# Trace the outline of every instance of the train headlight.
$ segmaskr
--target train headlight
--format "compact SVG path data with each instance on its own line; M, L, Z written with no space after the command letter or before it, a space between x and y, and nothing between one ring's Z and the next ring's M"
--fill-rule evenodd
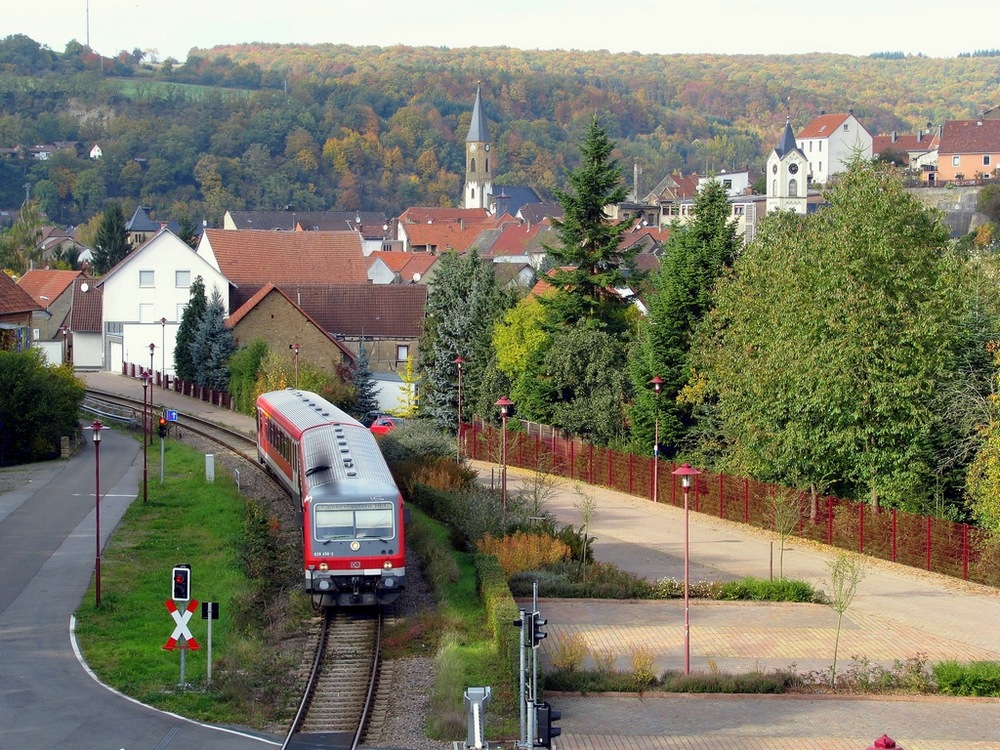
M324 572L329 570L329 565L324 562L319 564L319 570Z
M387 570L388 570L393 568L393 564L391 561L387 560L383 562L383 568Z

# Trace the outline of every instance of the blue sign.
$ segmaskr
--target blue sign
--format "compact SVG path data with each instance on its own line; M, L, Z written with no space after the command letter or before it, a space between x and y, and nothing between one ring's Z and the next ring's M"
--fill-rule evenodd
M166 409L165 412L165 417L167 421L174 422L178 421L178 411L173 409Z

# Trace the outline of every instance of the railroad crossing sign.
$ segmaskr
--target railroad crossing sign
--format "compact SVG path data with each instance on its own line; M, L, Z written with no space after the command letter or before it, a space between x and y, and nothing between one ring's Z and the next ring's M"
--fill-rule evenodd
M193 599L188 601L183 611L179 611L174 600L169 599L164 602L176 625L170 637L162 648L166 650L173 650L177 648L199 650L200 646L189 629L188 623L192 615L198 607L198 601Z

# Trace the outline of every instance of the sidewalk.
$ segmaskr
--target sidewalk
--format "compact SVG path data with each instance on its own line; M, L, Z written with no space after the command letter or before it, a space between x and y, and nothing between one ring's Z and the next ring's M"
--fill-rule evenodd
M644 696L556 696L551 701L562 713L561 748L673 748L775 750L800 747L863 750L885 732L907 750L1000 748L1000 700L896 697L760 696L668 696L651 694ZM837 667L843 673L857 656L891 668L894 662L919 657L931 662L951 659L1000 661L1000 591L876 560L871 560L854 602L844 616ZM704 601L692 598L689 609L691 670L738 672L794 668L798 673L830 669L838 617L830 607L819 605ZM684 510L608 490L559 480L545 506L561 522L581 526L581 495L592 497L595 509L589 525L596 558L650 579L669 577L683 580ZM579 632L592 650L618 654L618 667L628 669L631 649L638 645L655 653L655 670L683 670L683 601L545 600L539 602L551 636L541 644L543 660L551 655L561 639ZM777 538L760 530L692 512L689 516L690 580L723 580L751 575L765 578L779 570ZM806 580L819 589L830 590L827 565L839 552L812 543L787 539L783 567L785 577ZM508 491L516 491L532 480L530 472L508 468ZM482 462L475 467L486 477L494 467Z

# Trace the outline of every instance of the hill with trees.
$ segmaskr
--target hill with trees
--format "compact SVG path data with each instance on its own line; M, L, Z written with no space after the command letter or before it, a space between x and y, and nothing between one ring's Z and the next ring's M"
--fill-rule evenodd
M407 206L457 204L464 175L464 142L477 82L481 81L497 157L497 184L530 184L547 197L566 187L566 173L578 164L577 148L595 112L603 118L623 164L640 163L647 189L672 170L708 172L760 164L773 145L787 115L800 125L821 111L853 111L872 132L906 132L979 113L1000 99L995 61L983 55L944 59L917 56L859 57L825 54L786 56L655 55L478 48L463 49L250 44L191 51L187 60L150 65L139 50L104 59L73 40L56 53L19 34L0 40L0 147L11 148L78 140L87 149L54 153L46 162L16 155L0 161L0 207L20 206L26 182L50 219L63 224L82 223L117 199L127 210L139 203L168 218L193 217L218 223L226 209L379 210L395 216ZM88 159L86 151L96 142L104 152L101 160Z

